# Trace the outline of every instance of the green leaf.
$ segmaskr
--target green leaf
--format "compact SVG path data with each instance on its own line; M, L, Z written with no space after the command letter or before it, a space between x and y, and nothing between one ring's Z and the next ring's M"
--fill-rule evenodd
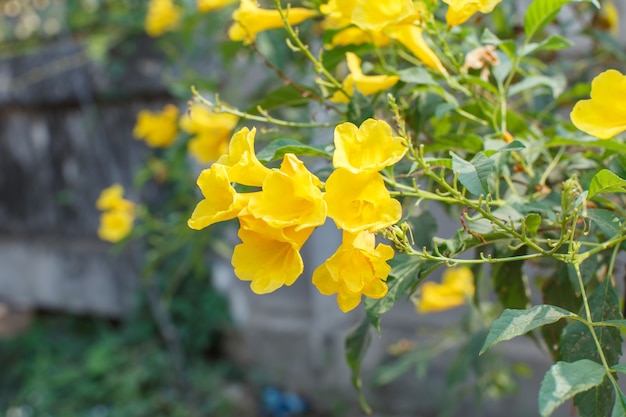
M592 335L586 325L580 322L574 322L566 326L562 332L560 341L561 351L561 359L571 362L583 359L592 360L599 364L601 360L597 347ZM622 318L619 306L619 297L609 279L605 279L595 290L588 300L592 322L602 322ZM596 416L606 416L610 414L612 403L612 390L609 381L607 381L592 391L574 398L574 402L578 409L581 417ZM603 349L604 355L609 366L617 365L621 353L622 339L620 329L613 327L604 326L594 328L597 337ZM584 314L584 307L581 307L579 314Z
M538 32L555 19L562 7L564 5L570 2L570 0L534 0L527 9L524 20L524 28L527 39L530 40Z
M622 364L618 364L611 367L611 369L621 373L626 374L626 363L620 363Z
M527 281L524 275L523 270L524 260L498 263L492 265L491 275L494 285L494 289L500 302L504 308L515 309L524 309L529 306L530 294ZM495 243L493 257L496 258L518 256L526 254L526 246L515 252L511 251L506 244L500 243Z
M477 154L471 162L466 161L451 151L450 152L452 159L452 167L462 185L470 192L478 196L489 194L488 177L495 169L495 162L482 154Z
M265 110L270 110L283 107L295 107L304 105L311 101L310 97L317 93L312 90L306 89L302 92L302 87L297 88L292 85L285 85L287 86L282 86L266 94L263 99L256 103L245 111L251 114L259 114L259 107Z
M611 417L621 417L626 416L626 397L622 391L618 389L617 397L615 401L614 407L611 414Z
M369 320L365 317L359 324L352 329L346 338L345 342L346 356L346 361L352 372L351 380L353 385L357 391L361 407L368 415L372 412L366 401L363 395L362 389L361 372L361 364L367 350L371 342L371 332Z
M559 35L553 34L546 39L538 43L530 43L521 48L519 52L521 56L526 56L538 51L543 50L547 50L552 51L565 49L573 45L571 41Z
M426 85L439 85L432 76L425 68L419 67L412 67L398 71L399 76L401 81L411 84Z
M353 123L358 126L364 121L369 118L373 118L374 112L371 101L365 96L357 90L355 90L351 98L347 108L347 112L346 117L349 122Z
M605 239L607 240L621 233L622 220L612 212L604 209L588 209L586 218L590 219L590 226L595 227L604 234Z
M561 75L549 77L547 76L540 75L538 76L532 76L526 77L518 83L511 86L507 93L507 97L512 97L517 94L528 91L539 86L546 86L551 89L553 98L557 98L564 90L566 86L566 81L565 77Z
M528 309L520 310L506 309L499 318L494 321L491 326L488 334L480 353L481 354L496 344L500 342L512 339L544 325L556 322L561 319L567 317L577 317L577 315L561 308L549 305L538 305Z
M526 231L529 235L534 237L537 233L540 225L541 225L542 219L541 215L535 213L531 213L526 216L524 220L524 224Z
M589 188L588 198L590 199L596 195L603 193L609 193L611 192L626 193L626 181L612 172L606 169L603 169L596 174L592 179Z
M275 160L281 159L286 153L292 153L301 156L317 156L332 159L332 153L326 151L324 146L320 145L310 145L290 139L276 139L271 142L263 149L257 153L258 160L265 163Z
M562 404L567 400L577 394L581 393L601 384L606 375L606 371L602 365L587 359L583 359L572 363L566 362L557 362L550 368L544 377L539 392L539 410L542 417L548 417Z

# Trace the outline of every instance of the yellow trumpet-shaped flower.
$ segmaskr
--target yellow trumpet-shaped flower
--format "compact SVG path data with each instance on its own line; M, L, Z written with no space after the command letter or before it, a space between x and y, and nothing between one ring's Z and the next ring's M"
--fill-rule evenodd
M144 24L145 30L148 35L152 37L156 37L161 35L166 32L176 30L178 27L182 12L181 8L175 5L172 0L151 0L148 6L148 9Z
M395 85L399 80L399 76L391 75L377 75L371 76L363 74L361 67L361 61L356 54L349 52L345 56L350 73L343 82L342 86L346 93L352 96L355 86L364 95L371 95L389 88ZM345 103L349 102L349 97L345 95L342 91L336 91L334 95L331 97L331 101L339 103Z
M626 76L615 70L608 70L595 77L591 85L591 99L578 101L569 116L576 127L584 132L602 139L608 139L626 130L626 100L622 99L626 94Z
M200 12L207 12L220 9L225 7L238 1L239 0L196 0L197 7Z
M399 24L391 27L385 30L385 34L401 43L405 47L423 63L427 66L437 70L443 74L447 74L447 71L437 56L424 39L422 35L422 29L416 25L410 24Z
M378 171L399 161L405 155L408 150L404 140L400 137L392 136L391 127L383 120L367 119L357 128L354 124L347 122L340 124L335 128L334 137L335 151L333 157L333 164L335 168L344 168L353 173L357 173L361 171Z
M234 22L229 31L229 36L232 41L242 41L246 44L251 43L255 38L257 34L263 31L283 27L284 23L278 10L263 9L257 6L254 0L241 0L239 8L235 10L232 16ZM316 12L312 10L304 8L290 8L285 11L287 20L290 25L295 25L300 23L305 20L315 16Z
M202 171L197 180L197 184L205 198L197 204L188 222L188 226L193 229L199 230L209 226L217 222L229 220L235 218L246 205L250 197L250 194L238 194L232 186L225 166L218 164L213 164L210 168Z
M389 191L385 187L382 176L376 171L364 171L353 173L346 169L338 168L328 178L326 182L326 191L324 198L328 207L328 216L332 218L338 227L352 233L356 233L367 230L372 231L378 230L396 223L400 220L402 213L401 203L390 197Z
M215 161L228 151L228 143L231 132L236 126L238 121L238 117L227 113L215 113L203 106L196 104L191 106L189 113L183 115L180 121L180 125L183 130L194 135L191 139L188 146L190 152L200 163L207 163Z
M302 273L304 268L302 258L299 251L312 232L313 228L302 229L296 232L295 227L281 228L273 228L262 220L242 213L239 218L241 226L238 234L243 243L235 246L231 262L236 276L243 281L251 281L251 290L259 295L272 292L284 285L291 286Z
M364 30L379 31L386 27L419 19L419 14L412 0L397 0L391 1L369 0L359 0L352 12L352 22Z
M216 163L228 167L228 176L231 182L252 186L261 186L266 177L271 171L271 170L260 163L256 156L254 146L254 140L256 133L256 129L242 128L231 137L228 154L222 155Z
M309 172L302 162L294 154L286 154L282 163L280 170L274 170L266 176L262 186L262 192L256 193L252 196L248 205L248 210L251 215L262 220L272 227L279 228L294 226L296 231L321 225L325 223L327 208L320 188L321 184L318 178Z
M97 232L100 239L114 243L120 241L130 233L132 229L135 216L135 207L134 203L123 198L124 188L119 184L113 184L113 185L101 191L100 195L96 202L96 207L103 212L100 217L100 224Z
M329 49L337 46L358 45L370 43L380 47L387 46L390 42L390 38L381 32L365 31L355 26L350 26L336 33L332 38L330 44L324 45Z
M457 307L464 304L468 298L473 295L475 290L473 273L470 268L466 267L446 269L443 275L441 284L432 281L426 282L420 287L420 295L416 302L417 311L421 313L427 313L445 310Z
M326 29L338 29L346 27L352 24L352 14L359 0L330 0L325 4L320 5L320 10L325 16L323 27Z
M449 27L459 25L467 21L471 16L477 12L485 13L490 13L502 0L442 0L449 6L446 15L446 21Z
M337 302L343 313L354 309L360 302L363 295L376 299L384 297L387 292L386 280L391 268L386 262L394 256L394 251L390 246L382 244L375 246L375 234L366 231L355 234L344 231L342 243L335 253L314 271L312 281L321 293L325 295L337 294Z
M175 141L178 134L178 122L179 112L176 106L169 104L163 107L162 112L154 112L147 110L142 110L138 113L136 123L132 133L135 138L144 140L150 147L159 148L169 147Z

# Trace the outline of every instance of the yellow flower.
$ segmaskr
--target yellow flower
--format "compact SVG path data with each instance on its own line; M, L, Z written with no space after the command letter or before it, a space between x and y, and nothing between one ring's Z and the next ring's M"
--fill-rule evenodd
M364 95L371 95L389 88L395 85L399 80L399 76L380 75L374 76L370 76L363 74L361 67L361 61L356 54L349 52L345 54L350 73L343 83L343 88L349 95L353 95L354 85ZM345 103L349 102L349 98L341 91L336 91L330 100L339 103Z
M357 6L358 0L330 0L325 4L321 4L320 9L321 13L325 15L325 18L323 24L324 29L338 29L346 27L352 24L352 14L355 7Z
M207 12L223 8L238 1L236 0L197 0L197 7L200 12Z
M437 56L423 38L421 28L412 24L402 24L400 25L396 25L386 29L384 33L391 38L396 40L404 46L420 60L425 65L437 70L443 74L447 74L447 71Z
M133 226L134 218L134 214L124 211L113 210L111 211L102 212L100 219L100 225L98 229L98 237L102 240L114 243L118 242L127 236L131 231Z
M231 262L236 276L243 281L251 281L251 290L259 295L274 291L284 285L291 286L302 273L304 268L302 259L299 250L312 232L313 228L302 229L296 232L295 227L281 229L273 228L263 221L242 213L239 218L241 225L238 235L243 243L235 246Z
M390 197L389 191L385 187L382 176L378 172L370 171L362 171L358 173L353 173L346 169L338 168L328 178L326 182L326 191L324 198L328 207L328 216L332 218L338 227L353 233L357 233L366 230L375 231L394 224L400 220L402 213L401 203Z
M379 31L388 26L406 22L410 22L419 18L419 14L414 5L413 0L399 0L391 1L369 0L359 0L352 12L352 22L364 30Z
M421 313L427 313L445 310L457 307L465 303L469 297L473 295L475 290L473 273L470 268L466 267L452 268L444 271L441 284L432 281L426 282L421 286L419 299L416 302L417 311Z
M326 204L322 196L319 179L308 171L302 162L294 154L285 154L280 170L273 169L266 177L262 186L262 192L254 194L250 199L248 210L251 215L262 220L272 227L279 228L294 226L296 231L311 227L319 226L325 222L327 209Z
M449 6L446 15L446 21L449 27L462 24L470 18L475 12L490 13L502 0L442 0Z
M227 113L215 113L203 106L196 104L191 106L189 113L182 116L180 123L181 128L185 131L194 135L189 143L189 151L200 163L207 163L215 161L228 151L228 142L230 134L238 122L238 117Z
M390 42L390 38L380 32L365 31L355 26L350 26L336 33L332 38L330 44L324 46L330 49L337 46L358 45L370 43L380 47L387 46Z
M231 182L252 186L261 186L266 176L272 171L260 163L256 156L254 148L254 140L256 132L255 127L251 130L244 127L233 135L229 144L229 153L221 156L216 163L228 167L228 176Z
M147 35L154 37L159 36L166 32L175 30L178 26L182 12L180 7L176 6L171 0L151 0L148 6L148 10L144 24Z
M175 141L178 133L178 118L179 112L176 106L169 104L163 107L162 112L153 112L146 110L141 110L138 114L136 124L133 131L133 136L138 139L143 139L149 146L157 148L162 147L167 147Z
M104 211L114 210L117 211L130 211L134 210L134 203L123 198L124 189L122 185L116 183L101 191L100 195L96 202L96 206L99 210Z
M362 295L377 299L384 297L387 292L386 280L391 268L386 262L394 256L394 251L390 246L382 244L375 247L375 234L366 231L355 234L344 231L342 243L335 253L314 271L312 281L321 293L325 295L337 294L337 302L340 309L344 312L352 310L360 303Z
M333 164L335 168L344 168L353 173L367 170L378 171L399 161L407 153L407 147L404 140L400 137L393 137L391 128L384 120L366 119L358 129L354 124L347 122L341 124L336 127L334 133L334 139L335 149L333 157Z
M100 239L110 242L117 242L121 240L131 232L135 216L134 211L136 206L132 202L123 198L124 188L119 184L113 184L113 185L101 191L100 195L96 202L96 207L103 212L100 218L100 224L97 232Z
M602 139L608 139L626 130L626 100L622 99L626 96L626 76L615 70L608 70L595 77L591 85L591 99L577 102L570 115L572 122L576 127L584 132Z
M210 168L202 171L197 180L197 184L205 198L197 204L188 222L188 226L193 229L199 230L209 226L217 222L229 220L235 218L246 205L250 197L250 194L238 194L232 186L228 176L226 167L219 164L213 164Z
M239 8L235 10L232 16L234 22L229 31L229 36L232 41L243 41L245 45L251 43L255 38L257 34L263 31L272 29L281 28L284 24L278 10L263 9L257 6L254 0L242 0ZM285 11L287 19L290 25L295 25L316 15L315 11L303 8L290 8Z
M618 9L612 1L607 1L602 4L601 12L601 16L606 24L609 31L613 37L618 38L620 30L619 23L620 18Z

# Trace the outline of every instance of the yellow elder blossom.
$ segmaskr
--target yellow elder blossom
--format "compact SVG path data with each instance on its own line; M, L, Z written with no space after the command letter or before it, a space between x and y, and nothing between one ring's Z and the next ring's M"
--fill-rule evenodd
M159 36L168 31L172 31L177 29L180 19L182 11L180 7L175 5L172 0L151 0L148 6L148 9L144 24L145 30L148 35L154 37Z
M330 44L324 45L330 49L337 46L358 45L369 43L379 47L387 46L390 42L390 38L379 32L365 31L355 26L350 26L333 35Z
M188 145L190 153L201 163L207 163L215 161L228 151L228 142L231 132L237 124L239 117L225 113L216 113L211 111L205 107L198 104L191 105L189 113L182 116L180 123L181 128L186 132L194 135Z
M229 150L227 154L223 155L218 159L217 163L227 167L228 176L231 182L252 186L261 186L266 176L272 171L258 161L254 148L254 140L256 132L255 127L251 130L244 127L233 135L229 144Z
M320 187L321 183L317 177L309 172L302 162L293 154L288 153L284 157L280 170L272 170L266 177L262 185L262 192L253 194L247 207L251 215L264 221L273 228L281 228L294 226L296 231L307 228L321 225L325 222L327 209L326 204L323 199Z
M362 29L374 31L380 31L389 26L404 23L409 23L420 18L419 10L415 6L413 0L397 0L391 1L369 0L359 0L353 10L351 18L352 22Z
M426 282L420 287L420 294L419 298L416 302L417 311L421 313L427 313L445 310L457 307L465 303L469 297L473 295L475 290L473 273L470 268L466 267L448 269L444 271L441 284L432 281Z
M238 1L239 0L197 0L197 7L200 12L207 12L223 8Z
M273 228L262 220L246 214L244 209L244 213L239 217L241 225L238 235L243 243L235 246L231 262L236 276L243 281L251 281L251 290L259 295L274 291L284 285L291 286L302 273L304 269L303 261L299 251L312 232L314 227L298 230L294 227L280 228Z
M335 253L314 271L312 281L321 293L325 295L337 294L337 302L343 313L354 309L360 302L363 295L376 299L384 297L387 292L386 280L391 268L386 262L393 257L394 251L390 246L382 244L375 246L375 234L366 231L355 234L344 231L342 243Z
M449 6L446 15L446 21L449 27L459 25L467 21L471 16L477 12L486 13L490 13L502 0L442 0Z
M406 153L408 149L402 137L394 137L390 126L384 120L367 119L357 128L354 124L347 122L340 124L335 128L334 137L335 151L333 157L333 167L338 168L344 168L354 173L367 170L379 171L399 161Z
M389 88L395 85L399 80L399 76L381 75L371 76L363 74L361 67L361 61L356 54L349 52L346 55L347 65L350 73L343 82L343 89L351 96L354 91L354 85L364 95L371 95ZM345 103L349 102L349 98L341 91L336 91L330 100L337 103Z
M114 243L120 241L130 233L132 229L135 216L134 211L136 206L132 202L123 198L124 188L119 184L113 184L113 185L101 191L100 195L96 202L96 207L104 212L101 214L99 227L97 232L100 239Z
M193 229L199 230L218 222L232 219L236 217L246 205L249 199L249 194L238 194L232 186L225 166L218 164L213 164L210 168L202 171L197 180L197 184L205 198L197 204L188 222L188 226Z
M410 24L402 24L393 26L385 30L386 35L402 44L405 47L423 63L427 66L437 70L443 74L447 74L447 71L438 57L426 42L422 35L422 30L420 27Z
M591 86L591 99L577 102L570 115L572 122L576 127L584 132L602 139L608 139L626 130L626 100L622 99L626 96L626 76L615 70L607 70L593 79Z
M257 34L263 31L283 27L284 23L278 10L263 9L257 6L254 0L241 0L239 8L234 11L232 16L234 23L229 29L229 36L232 41L243 41L245 45L251 43L255 38ZM284 11L290 25L295 25L316 15L315 11L303 8L290 8Z
M154 112L147 110L142 110L138 113L136 123L133 132L133 136L138 139L143 139L149 146L157 148L169 147L175 140L178 133L178 120L179 112L176 106L169 104L163 107L162 112Z
M365 230L374 231L387 227L396 223L400 220L402 213L401 203L390 197L390 192L386 189L382 176L376 171L362 171L358 173L353 173L346 169L340 168L332 172L326 182L326 191L324 198L328 207L328 216L332 218L338 227L353 233L357 233Z

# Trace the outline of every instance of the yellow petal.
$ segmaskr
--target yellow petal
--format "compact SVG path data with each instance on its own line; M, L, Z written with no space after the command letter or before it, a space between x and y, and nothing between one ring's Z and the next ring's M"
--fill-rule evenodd
M421 28L417 26L408 24L401 25L397 25L386 29L385 33L391 38L396 40L404 46L420 60L425 65L437 70L443 74L447 74L447 71L437 56L423 38Z
M446 21L449 27L455 26L463 23L469 19L475 12L490 13L502 0L442 0L449 5L446 15Z
M179 23L182 13L182 9L174 4L171 0L151 0L148 6L148 9L144 24L147 35L154 37L159 36L168 31L172 31L178 28Z
M419 17L416 13L413 1L409 0L383 1L377 0L359 0L352 13L352 22L364 30L381 31L384 27L400 23L409 20L413 20Z
M572 122L576 127L584 132L602 139L608 139L626 130L626 100L621 99L626 96L626 76L615 70L609 70L600 74L592 81L591 88L591 99L579 101L574 107L570 115Z
M469 267L461 267L459 268L451 268L444 271L441 284L432 281L422 284L420 291L420 295L416 306L419 313L426 313L447 310L462 305L473 295L475 290L473 273Z
M283 27L283 21L278 10L263 9L257 6L254 0L241 0L239 8L233 13L232 17L234 22L229 31L229 36L232 41L242 41L245 43L249 43L253 41L258 33L267 30ZM290 25L295 25L309 18L315 16L316 12L312 10L303 8L290 8L285 11L287 19Z
M170 146L175 140L178 134L178 118L179 112L176 106L169 104L164 106L163 110L159 112L154 112L147 110L143 110L138 113L136 123L132 133L135 138L144 140L150 147L161 148Z
M228 143L231 132L238 122L238 117L230 114L222 113L215 113L203 106L195 104L191 106L190 111L183 115L180 120L180 127L185 131L193 135L189 142L188 147L190 154L196 158L200 163L207 163L215 161L228 151Z
M127 236L132 230L134 219L134 215L127 211L123 210L110 210L112 211L107 211L101 214L99 227L97 232L100 239L113 243L118 242Z
M348 122L337 125L334 134L335 151L333 157L333 165L337 168L344 168L354 173L362 171L379 171L399 161L407 153L407 146L402 138L392 136L391 128L384 120L366 119L358 129L354 124Z
M402 215L402 207L398 201L390 197L389 191L385 187L382 176L378 172L364 171L356 174L342 168L338 168L330 175L326 183L326 193L324 197L328 207L328 216L332 218L339 228L355 233L367 230L372 231L378 230L398 222Z
M225 7L238 1L236 0L197 0L197 7L200 12L207 12L220 9Z
M261 186L265 178L271 171L271 170L260 163L256 156L254 148L254 140L256 132L254 127L251 131L247 128L243 128L234 134L230 141L228 154L224 155L218 159L217 163L228 167L228 175L231 182L252 186Z

